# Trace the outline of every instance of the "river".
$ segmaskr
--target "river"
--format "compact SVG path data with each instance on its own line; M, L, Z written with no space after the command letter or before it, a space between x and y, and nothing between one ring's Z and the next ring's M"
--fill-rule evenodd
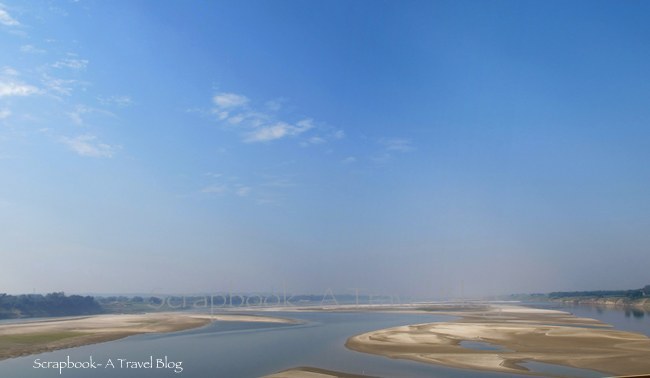
M450 320L448 316L425 314L351 312L340 313L323 312L278 312L273 315L303 320L304 324L296 325L266 323L216 322L198 329L168 334L135 335L121 340L0 361L0 377L61 377L179 377L192 378L219 377L234 378L257 377L298 366L309 366L352 373L389 377L435 377L446 378L503 377L501 374L455 369L404 360L397 360L348 350L343 346L349 336L378 329L402 325ZM650 314L622 310L578 306L540 305L535 307L551 307L607 322L619 329L650 335ZM61 373L56 369L34 368L34 361L65 361L69 355L71 361L89 361L90 356L103 366L92 369L65 369ZM602 375L592 372L532 363L526 366L537 370L579 377L597 377ZM147 362L153 360L153 368L135 368L125 362ZM167 367L156 368L156 359L167 360Z

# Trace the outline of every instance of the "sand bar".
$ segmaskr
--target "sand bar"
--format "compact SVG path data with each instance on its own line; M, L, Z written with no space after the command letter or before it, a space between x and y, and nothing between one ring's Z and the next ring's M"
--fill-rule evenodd
M262 378L330 378L334 377L339 378L373 378L370 376L353 374L329 370L311 367L297 367L291 369L282 371L274 374L268 375Z
M448 313L463 317L457 321L409 325L380 330L355 336L348 339L346 346L353 350L386 356L454 367L490 371L549 376L529 371L522 363L532 361L592 370L614 375L646 374L650 372L650 340L646 335L615 330L605 324L593 319L575 317L566 312L551 310L541 310L509 305L494 305L480 311L460 311ZM484 342L501 350L484 350L461 347L461 341Z
M202 314L171 312L163 313L129 314L110 314L81 317L69 317L35 321L26 320L25 322L0 324L0 360L10 358L120 339L132 335L147 333L159 333L180 331L200 327L215 321L229 321L275 323L297 323L293 320L266 316L228 314Z

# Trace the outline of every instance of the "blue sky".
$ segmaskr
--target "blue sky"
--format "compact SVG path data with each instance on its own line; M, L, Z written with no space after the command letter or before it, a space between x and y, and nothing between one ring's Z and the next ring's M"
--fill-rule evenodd
M345 291L354 288L385 294L458 295L462 283L467 294L639 287L649 283L650 201L650 6L647 2L411 1L288 1L168 2L136 1L17 2L1 0L0 17L0 292L139 292L270 291L285 286L295 292Z

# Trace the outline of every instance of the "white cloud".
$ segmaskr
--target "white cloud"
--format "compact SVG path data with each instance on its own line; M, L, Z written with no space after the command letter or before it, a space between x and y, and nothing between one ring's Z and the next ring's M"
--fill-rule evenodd
M411 142L409 139L397 138L390 139L383 139L379 142L385 147L387 151L408 152L414 150Z
M24 45L20 47L20 51L24 53L35 54L42 54L46 52L46 50L38 48L32 45L28 44L29 45Z
M283 138L284 137L298 135L308 130L312 127L310 121L306 122L301 121L294 125L283 122L279 122L270 126L261 127L248 134L245 140L247 142L265 142Z
M217 116L219 120L224 120L228 118L229 117L229 113L224 111L214 111L214 112Z
M328 141L326 139L320 136L312 136L305 140L299 144L303 147L307 147L311 145L315 145L322 144L326 143Z
M314 127L312 119L304 119L297 122L297 124L298 128L301 130L300 132L306 131L313 128Z
M342 138L344 134L342 130L334 131L328 126L316 126L312 119L306 118L293 122L280 119L275 113L281 109L284 99L278 99L266 102L261 111L250 106L250 100L244 95L226 92L221 92L213 96L212 101L214 105L211 110L222 125L231 129L240 130L244 142L250 143L257 142L268 142L285 138L298 136L310 130L315 129L319 130L321 135L303 136L300 140L300 146L324 143L329 140Z
M341 162L345 164L351 164L356 162L357 160L357 158L353 156L349 156L342 160Z
M237 189L236 194L241 197L244 197L249 195L252 189L250 188L252 187L244 186Z
M251 193L252 187L241 183L239 177L235 176L224 175L219 173L208 172L203 175L209 178L211 182L210 184L201 189L201 193L209 195L235 195L241 197L246 197Z
M15 82L0 81L0 97L19 96L27 96L39 93L39 89L34 86Z
M252 142L269 141L282 138L287 135L289 135L290 129L294 126L281 122L271 126L263 127L248 134L248 135L245 141Z
M57 68L68 68L78 70L85 69L89 62L88 60L80 59L63 59L57 62L53 64L52 63L52 67Z
M266 102L265 105L268 109L275 112L279 111L282 107L282 103L286 100L280 98L280 99L273 100L269 101Z
M134 103L131 97L126 95L115 95L106 98L102 97L97 98L101 104L106 105L121 107L128 107L133 105Z
M17 26L21 24L15 19L6 11L0 7L0 24L2 24L6 26Z
M65 144L73 151L82 156L102 158L110 158L114 155L116 148L113 146L97 141L96 136L90 135L81 135L73 138L63 137L60 141Z
M20 75L18 71L12 67L6 66L2 68L2 74L6 76L18 76Z
M73 111L67 113L68 117L72 120L73 123L80 126L84 125L84 116L88 114L99 114L105 116L111 117L115 117L115 115L108 111L94 108L83 105L77 105Z
M0 120L8 118L12 113L11 112L9 109L0 109Z
M73 112L67 113L67 114L72 121L74 123L77 125L83 125L84 121L83 123L82 113L78 111Z
M229 118L228 117L228 122L235 125L239 124L243 121L245 120L245 116L241 114L238 114Z
M221 194L226 193L228 189L226 185L211 185L207 187L206 187L201 190L202 193L209 194Z
M236 94L232 93L219 93L213 97L213 101L216 106L221 109L241 107L247 104L249 100L246 96Z
M77 80L72 80L60 79L48 76L44 74L42 82L49 90L58 94L68 96L72 94L73 88L75 85L79 85Z

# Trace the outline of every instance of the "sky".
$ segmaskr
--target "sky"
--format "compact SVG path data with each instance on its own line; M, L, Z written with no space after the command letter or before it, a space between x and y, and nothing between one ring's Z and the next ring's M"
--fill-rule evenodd
M642 1L124 1L0 1L0 292L132 293L265 292L322 293L327 292L439 297L578 290L639 288L650 282L650 3Z

